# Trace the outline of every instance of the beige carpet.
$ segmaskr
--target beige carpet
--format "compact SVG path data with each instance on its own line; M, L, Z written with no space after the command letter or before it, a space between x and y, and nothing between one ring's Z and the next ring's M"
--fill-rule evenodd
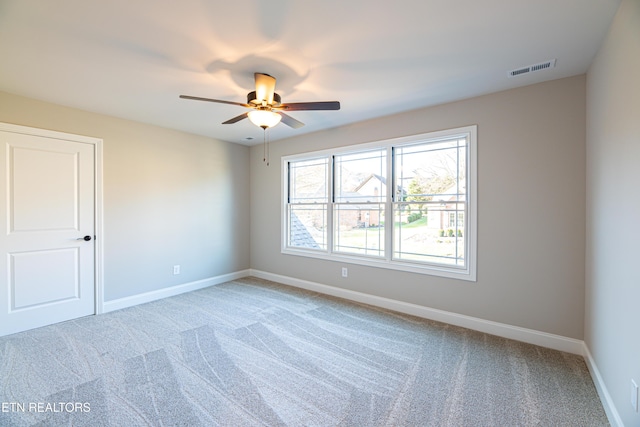
M0 426L374 426L603 426L608 424L585 363L580 357L443 324L344 301L254 278L249 278L99 316L93 316L0 338Z

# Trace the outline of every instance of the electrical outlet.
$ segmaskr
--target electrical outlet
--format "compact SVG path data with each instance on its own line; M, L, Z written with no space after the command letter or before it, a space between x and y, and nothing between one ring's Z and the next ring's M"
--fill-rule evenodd
M180 273L180 265L174 265L173 268L173 274L175 275L179 275Z
M346 267L342 267L342 269L341 274L343 278L347 278L348 276L348 269Z
M635 381L631 378L631 402L632 406L637 413L638 411L638 386Z

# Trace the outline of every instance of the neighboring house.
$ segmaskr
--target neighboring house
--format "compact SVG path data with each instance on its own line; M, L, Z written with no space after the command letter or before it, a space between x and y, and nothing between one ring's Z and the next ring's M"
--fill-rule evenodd
M349 204L340 210L342 224L348 228L359 228L376 227L380 225L381 221L381 212L385 208L377 204L383 202L386 194L386 178L376 174L371 174L359 182L353 190L348 192L342 192L340 196L340 202Z
M357 182L351 191L341 191L336 203L340 204L338 219L342 230L361 228L377 227L384 223L384 202L387 189L387 179L383 176L376 174L371 174ZM464 204L466 200L466 191L464 184L460 189L454 184L432 198L422 209L423 213L427 218L425 226L430 230L434 230L438 233L442 230L447 233L451 230L458 235L458 230L464 230ZM320 248L310 232L303 224L313 224L313 227L319 227L324 223L321 211L310 210L308 218L299 218L293 213L291 220L291 243L297 247ZM417 205L407 200L407 206L402 215L402 221L406 222L408 216ZM399 191L399 200L406 200L409 195L405 189L400 186Z
M466 201L466 193L464 185L459 190L456 184L455 184L448 188L441 194L433 196L432 201L441 203L438 205L430 205L427 209L427 227L431 229L442 230L464 230L464 204Z
M376 198L382 195L386 194L386 178L382 176L375 174L371 174L363 180L354 188L353 192L361 196L372 196ZM375 199L369 200L374 201Z
M381 175L375 174L370 174L359 182L352 191L341 193L340 202L348 204L341 209L341 214L342 224L348 228L363 228L380 226L384 219L381 215L384 210L384 206L377 205L376 203L384 203L387 190L387 179ZM400 198L404 199L407 194L403 187L399 187Z

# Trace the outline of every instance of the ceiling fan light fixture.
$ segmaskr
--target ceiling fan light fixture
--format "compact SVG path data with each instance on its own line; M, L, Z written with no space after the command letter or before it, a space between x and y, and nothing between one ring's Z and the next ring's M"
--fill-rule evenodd
M281 115L272 111L264 110L253 110L248 113L248 117L251 122L257 126L263 128L263 129L270 128L278 124L282 118Z
M265 130L275 126L281 121L290 128L297 129L305 125L284 112L296 111L325 110L340 110L340 103L336 101L312 102L299 102L283 104L280 95L275 92L276 79L268 74L260 73L254 73L254 77L256 90L248 93L246 103L199 97L184 95L180 95L180 98L187 99L225 104L235 105L251 109L251 111L241 114L222 123L223 125L236 123L248 117L251 122Z

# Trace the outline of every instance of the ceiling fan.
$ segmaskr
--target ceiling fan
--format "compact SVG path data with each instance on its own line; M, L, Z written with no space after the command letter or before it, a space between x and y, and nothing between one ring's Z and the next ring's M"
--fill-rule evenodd
M180 98L194 100L236 105L252 109L221 124L232 124L249 117L251 122L264 129L271 128L281 121L285 124L296 129L305 125L303 123L288 115L283 111L322 110L340 110L340 105L339 101L312 102L282 103L280 95L275 92L276 79L268 74L262 73L254 73L256 90L247 94L247 103L243 103L184 95L180 95Z

